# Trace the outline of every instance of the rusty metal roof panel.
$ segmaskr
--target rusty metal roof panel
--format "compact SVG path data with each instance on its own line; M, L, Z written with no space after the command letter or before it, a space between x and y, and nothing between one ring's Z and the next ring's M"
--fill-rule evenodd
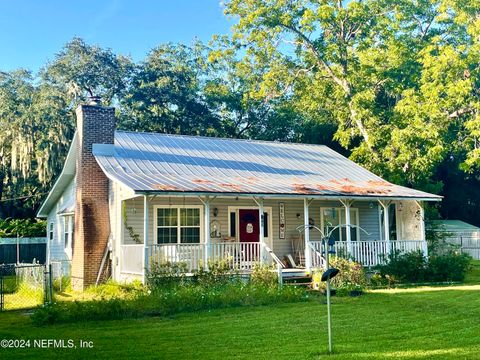
M229 139L218 138L118 131L115 135L115 145L94 145L94 155L105 173L111 178L138 192L199 193L221 194L225 193L244 194L262 194L339 197L414 198L426 200L440 200L439 196L388 183L379 177L325 146L317 145Z

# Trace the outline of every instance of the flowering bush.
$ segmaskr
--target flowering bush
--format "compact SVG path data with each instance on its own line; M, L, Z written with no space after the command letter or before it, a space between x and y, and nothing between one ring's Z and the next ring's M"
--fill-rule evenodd
M331 282L332 287L336 290L338 295L348 294L353 291L363 291L366 284L366 278L364 270L361 264L354 262L354 261L338 257L334 257L330 259L330 267L336 268L340 270L337 276L332 279ZM326 282L321 281L323 270L315 271L312 277L312 281L314 289L323 290L326 288Z

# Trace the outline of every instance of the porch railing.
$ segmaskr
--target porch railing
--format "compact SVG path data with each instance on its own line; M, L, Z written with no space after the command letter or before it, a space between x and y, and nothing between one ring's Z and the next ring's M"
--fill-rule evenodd
M160 263L164 262L177 263L182 263L186 265L188 271L192 272L199 269L204 260L205 244L156 244L148 246L149 256L150 262L156 262Z
M260 243L256 242L223 242L221 243L212 243L207 246L204 244L161 244L149 245L149 255L150 261L178 263L184 263L190 273L197 270L204 264L207 257L209 261L226 261L230 269L238 271L247 270L251 270L255 263L260 262Z
M334 248L337 256L352 259L367 267L379 265L384 263L390 252L399 251L403 253L414 251L422 251L426 256L427 252L427 245L425 241L415 240L393 240L389 242L385 241L353 241L349 244L345 241L339 241L335 242ZM323 255L322 248L322 243L319 241L312 241L311 244L313 249ZM313 266L318 265L314 262L318 260L318 255L312 254L312 262Z
M224 242L222 243L216 243L210 244L210 254L209 258L215 261L222 260L226 260L231 270L236 270L240 271L245 270L251 270L255 263L259 263L261 259L260 242Z

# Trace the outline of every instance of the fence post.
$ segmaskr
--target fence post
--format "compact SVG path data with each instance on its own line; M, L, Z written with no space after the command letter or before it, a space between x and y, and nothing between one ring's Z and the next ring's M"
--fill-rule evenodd
M49 289L50 299L50 303L53 303L53 282L52 265L50 264L48 265L49 269ZM60 283L62 281L61 277L60 279Z
M3 311L4 307L4 282L3 273L4 272L0 273L0 311Z

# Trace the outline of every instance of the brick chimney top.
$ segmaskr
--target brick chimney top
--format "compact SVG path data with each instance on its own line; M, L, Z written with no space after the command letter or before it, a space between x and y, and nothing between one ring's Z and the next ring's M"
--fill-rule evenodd
M91 95L93 96L88 96L88 105L97 106L101 106L101 97L96 95Z

